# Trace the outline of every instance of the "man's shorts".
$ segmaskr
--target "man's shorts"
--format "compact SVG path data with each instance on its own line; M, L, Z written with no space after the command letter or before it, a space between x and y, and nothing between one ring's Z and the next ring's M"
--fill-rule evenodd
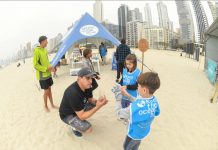
M48 78L50 79L43 80L39 80L40 85L41 89L45 89L45 90L49 88L49 87L53 85L53 81L52 78Z
M81 132L86 132L91 126L91 125L88 121L84 120L80 120L77 116L70 115L68 116L63 119L64 122L72 127L77 130Z

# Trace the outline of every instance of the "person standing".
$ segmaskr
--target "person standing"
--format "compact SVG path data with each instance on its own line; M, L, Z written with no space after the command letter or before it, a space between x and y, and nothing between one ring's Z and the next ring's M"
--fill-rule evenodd
M117 62L117 77L116 82L119 82L120 74L122 74L123 68L124 68L124 64L126 56L130 54L130 49L126 44L126 42L124 38L123 40L122 38L121 43L117 48L115 54L115 55Z
M101 42L101 45L99 47L99 53L102 59L102 65L106 65L106 61L107 49L103 42Z
M151 72L147 72L141 74L138 79L138 94L137 98L132 97L130 98L134 101L126 108L122 108L121 104L122 98L121 85L116 83L112 90L112 91L115 95L116 102L115 105L115 111L118 118L121 119L128 120L128 128L126 137L123 145L123 149L126 150L138 150L139 147L142 140L148 136L150 132L152 122L160 113L160 108L157 99L154 95L154 93L160 86L160 79L157 73Z
M44 101L44 107L46 112L50 112L50 111L47 104L49 98L52 108L59 108L58 106L54 105L53 100L51 89L51 87L53 84L53 82L51 72L54 72L54 68L51 65L49 61L47 52L46 47L48 43L47 41L47 37L45 36L40 36L38 41L40 45L34 49L33 63L34 67L36 70L36 77L38 81L39 79L40 86L44 91L43 97Z

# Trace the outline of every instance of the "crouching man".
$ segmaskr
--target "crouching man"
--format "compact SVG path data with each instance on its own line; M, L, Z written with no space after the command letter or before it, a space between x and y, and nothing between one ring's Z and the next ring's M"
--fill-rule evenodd
M92 78L95 78L96 74L89 69L90 68L84 67L86 68L82 68L78 73L78 76L77 81L72 84L65 90L60 107L59 112L61 120L72 127L72 131L77 137L81 137L83 132L84 133L90 133L92 130L91 124L86 120L89 118L108 102L108 101L105 96L101 97L97 100L98 99L93 98L92 90L87 90L92 87Z

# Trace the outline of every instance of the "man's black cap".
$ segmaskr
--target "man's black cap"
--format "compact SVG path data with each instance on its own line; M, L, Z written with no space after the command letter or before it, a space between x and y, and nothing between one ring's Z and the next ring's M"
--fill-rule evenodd
M48 38L45 36L40 36L38 42L40 43Z
M82 77L92 77L92 78L96 77L96 73L91 70L91 69L87 67L83 67L85 68L80 69L77 75L77 76Z

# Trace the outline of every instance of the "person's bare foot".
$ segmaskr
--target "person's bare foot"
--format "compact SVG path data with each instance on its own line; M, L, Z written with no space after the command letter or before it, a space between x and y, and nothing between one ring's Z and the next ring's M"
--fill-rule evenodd
M51 111L50 110L48 107L46 107L44 108L47 113Z
M55 105L52 105L52 108L57 109L59 109L59 107Z

